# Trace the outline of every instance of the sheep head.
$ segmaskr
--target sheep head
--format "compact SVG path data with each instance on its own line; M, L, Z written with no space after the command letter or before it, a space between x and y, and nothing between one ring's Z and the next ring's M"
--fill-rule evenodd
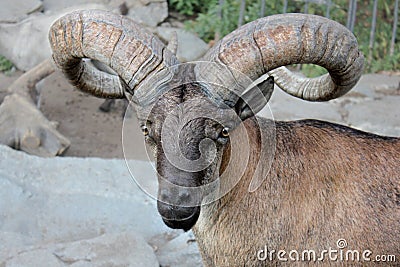
M363 57L359 51L355 37L345 28L337 23L321 17L301 14L276 15L258 20L243 26L225 37L205 55L202 62L180 64L173 53L151 34L127 18L104 11L91 10L71 13L55 22L50 31L50 41L54 60L71 82L80 89L96 96L113 98L128 97L135 110L147 142L154 150L159 185L158 196L158 210L165 223L172 228L190 229L196 222L203 204L222 196L234 185L236 180L222 181L222 161L240 164L244 151L234 150L243 148L243 121L253 116L266 105L272 93L274 82L273 78L264 79L256 86L252 83L265 74L274 74L278 87L293 95L309 101L324 101L341 96L353 87L361 76ZM313 79L307 79L296 77L282 66L298 63L313 63L325 67L329 74ZM110 66L119 76L99 71L86 62L84 58L97 60ZM242 176L235 173L238 180Z
M195 70L203 63L189 63L175 66L170 68L175 77L163 88L156 91L163 91L162 95L148 101L146 97L143 104L133 95L132 102L139 121L140 127L147 142L153 150L156 161L159 189L157 198L158 209L165 223L172 228L190 229L195 223L200 212L200 206L205 203L205 196L208 202L216 199L228 191L227 185L222 189L219 181L221 165L223 154L233 151L236 156L236 163L246 161L241 158L247 154L243 151L235 151L239 146L234 144L243 139L233 137L246 135L241 122L253 115L266 104L273 88L273 78L270 77L257 86L246 91L251 92L256 89L260 95L254 94L264 99L260 102L260 98L246 99L246 92L240 97L233 107L224 103L213 101L208 91L220 86L196 79ZM140 90L148 91L145 81L142 88L137 90L134 94L140 95ZM150 79L149 86L154 83ZM212 64L206 62L209 68Z

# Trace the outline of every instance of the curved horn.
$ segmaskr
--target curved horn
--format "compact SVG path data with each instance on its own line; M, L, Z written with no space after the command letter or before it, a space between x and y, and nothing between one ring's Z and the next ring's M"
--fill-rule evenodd
M87 10L74 12L66 15L57 20L50 28L49 37L55 63L64 73L71 83L83 91L87 92L99 97L112 98L123 98L126 90L133 92L144 79L162 70L167 80L172 75L165 70L169 67L178 63L176 58L163 44L159 39L128 18L110 12L97 10ZM111 67L119 76L100 71L92 65L85 62L84 57L97 60Z
M357 41L353 34L341 24L320 16L304 14L282 14L262 18L247 24L229 34L213 47L203 58L207 60L218 62L245 74L253 81L266 73L277 75L275 82L286 92L302 99L313 101L326 101L341 96L350 90L358 81L362 73L364 58L358 47ZM327 69L329 74L312 79L296 77L285 68L278 67L294 64L305 64L307 63L319 65ZM235 103L235 96L227 90L224 97Z

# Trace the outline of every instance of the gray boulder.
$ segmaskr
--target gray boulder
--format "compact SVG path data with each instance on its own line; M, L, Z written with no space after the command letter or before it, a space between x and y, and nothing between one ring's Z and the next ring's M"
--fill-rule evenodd
M47 266L51 267L58 266L86 266L90 267L113 266L141 266L158 267L159 263L151 247L147 244L145 240L138 235L130 233L121 233L117 234L105 234L95 238L66 243L51 244L44 247L31 248L19 253L5 261L5 267L17 266L22 267L40 266L42 267Z
M110 0L59 0L42 0L43 2L43 8L46 13L50 12L52 13L56 13L64 9L70 8L75 6L79 7L80 6L84 6L88 4L96 4L107 5L109 1Z
M0 146L0 266L66 266L72 264L71 266L157 266L152 247L161 248L170 240L179 236L183 232L170 229L164 225L156 209L156 202L140 189L132 179L124 160L89 158L42 158L15 151L5 146ZM142 161L129 161L136 169L135 174L153 172L152 166ZM157 178L147 180L147 188L157 189ZM196 252L191 245L189 253ZM197 266L192 262L187 266ZM184 251L179 251L181 256ZM60 265L60 261L66 264Z
M191 231L189 231L173 239L157 250L156 254L161 266L187 267L188 266L202 266L202 260L200 255L198 252L198 247L193 234Z
M50 56L51 54L50 46L48 40L48 32L51 25L55 20L67 13L81 9L107 9L107 7L103 5L91 4L81 6L77 6L53 13L48 14L38 13L33 14L27 19L17 23L11 24L0 24L0 48L1 54L13 62L18 69L26 71L32 68Z
M183 62L193 61L198 59L206 53L209 48L207 44L202 40L194 34L179 28L169 27L157 27L156 33L160 38L168 43L173 35L173 31L177 33L178 41L178 47L177 56L180 61Z
M119 12L118 6L125 1L128 11L128 16L137 22L149 27L155 27L167 18L168 14L168 6L166 0L149 0L145 1L133 0L124 1L120 0L73 0L69 1L45 0L43 2L36 0L25 1L17 0L18 3L21 2L21 7L13 2L3 0L5 3L0 10L0 48L1 54L13 62L18 69L26 71L32 68L51 55L48 39L48 31L52 23L57 19L65 14L75 10L88 9L94 9L111 10L115 12ZM28 16L31 12L43 7L44 13L36 12ZM14 12L14 9L18 11L18 13Z
M319 119L333 122L337 122L341 121L341 116L337 110L335 105L327 102L310 102L299 99L292 96L284 92L277 87L276 87L270 100L269 104L258 114L264 117L273 118L276 120L295 120L309 118L315 118Z
M168 5L166 0L152 1L148 0L147 1L143 0L144 1L127 1L127 6L129 10L127 16L131 18L135 21L146 26L151 27L155 27L165 20L168 16Z
M6 0L0 0L0 23L15 23L25 19L28 15L33 13L42 9L42 2L39 0L16 0L12 1Z
M276 88L267 107L262 110L259 115L280 120L316 119L328 121L350 126L365 131L381 135L396 136L400 136L400 121L399 116L400 112L400 91L399 87L400 77L395 75L391 76L379 74L368 74L362 76L359 82L350 92L339 98L326 102L308 102L291 96Z

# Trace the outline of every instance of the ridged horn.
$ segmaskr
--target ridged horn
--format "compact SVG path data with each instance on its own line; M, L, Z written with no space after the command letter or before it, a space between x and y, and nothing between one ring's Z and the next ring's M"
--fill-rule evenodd
M55 63L64 73L73 85L84 91L96 96L106 98L123 98L127 90L132 92L148 77L161 71L165 77L160 77L164 81L170 79L171 74L167 71L168 67L179 63L175 56L167 49L161 41L142 27L126 17L105 11L97 10L87 10L74 12L66 15L57 20L50 28L49 37ZM111 67L119 76L113 75L99 70L84 60L86 58L97 60Z
M320 16L304 14L280 14L259 19L243 26L229 34L214 46L202 59L216 62L234 69L246 75L253 81L266 73L274 75L276 84L289 94L310 101L326 101L341 96L350 90L358 81L362 73L364 59L362 54L359 50L357 40L349 30L339 23ZM290 71L283 67L292 64L316 64L327 69L330 73L313 79L296 77ZM226 90L224 94L226 102L235 103L237 96ZM221 96L221 91L217 94Z

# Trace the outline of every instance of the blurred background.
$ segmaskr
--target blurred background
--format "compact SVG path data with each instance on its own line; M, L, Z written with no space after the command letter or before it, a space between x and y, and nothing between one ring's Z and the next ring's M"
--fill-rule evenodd
M212 42L222 37L241 25L261 17L281 13L308 13L327 17L344 25L354 33L364 54L368 60L365 69L366 73L382 71L393 71L399 69L399 47L397 26L398 22L398 0L371 0L367 1L347 0L271 0L264 1L238 0L210 0L206 1L188 0L169 0L170 9L184 16L185 28L195 33L206 42ZM303 70L306 74L312 76L320 74L320 70L307 65Z
M36 13L54 14L63 9L72 7L81 8L89 8L91 3L93 8L105 8L120 12L149 27L164 26L175 26L186 30L196 35L211 46L218 40L236 28L246 23L265 16L281 13L308 13L327 17L344 25L354 33L367 60L364 73L373 73L383 71L398 71L400 64L400 48L398 27L398 0L371 0L367 1L347 0L209 0L170 0L166 1L156 0L129 1L107 0L75 0L69 1L33 0L11 2L3 0L0 3L2 7L0 13L0 23L10 24L19 22ZM6 51L3 56L0 49L0 71L5 72L13 67L12 56ZM304 73L310 76L318 75L325 70L310 66L303 66L302 69ZM1 45L5 40L0 41L0 48L7 50L5 44Z

